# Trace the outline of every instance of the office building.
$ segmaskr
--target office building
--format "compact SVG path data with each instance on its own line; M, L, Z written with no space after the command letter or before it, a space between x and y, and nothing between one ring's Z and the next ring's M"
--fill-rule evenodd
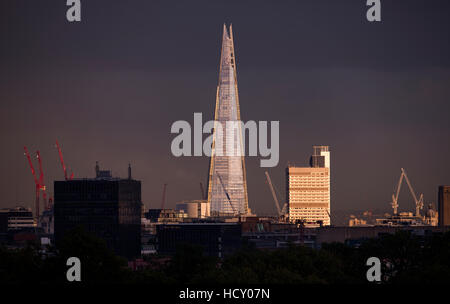
M288 206L289 220L292 222L303 221L306 227L311 227L325 225L330 225L330 152L327 146L313 146L313 155L311 156L310 167L298 167L289 165L286 169L286 197Z
M439 186L438 195L438 210L439 226L443 227L444 226L450 226L450 186L446 185L448 186Z
M91 233L104 240L109 248L113 250L116 254L130 259L139 257L141 249L141 182L131 178L131 171L130 167L128 179L116 178L111 176L110 171L100 171L97 163L96 170L96 178L88 178L54 182L54 220L55 240L56 244L63 239L66 233L78 226L83 227L87 232Z
M248 202L246 178L245 163L243 149L243 140L241 134L241 124L234 124L238 129L230 129L234 127L228 122L241 122L237 83L236 64L233 40L233 35L231 25L228 31L224 24L222 42L222 47L220 63L219 82L217 90L215 114L216 127L214 128L214 132L209 172L208 189L208 203L210 204L211 214L218 215L235 215L248 213ZM217 130L217 123L220 123L221 128Z

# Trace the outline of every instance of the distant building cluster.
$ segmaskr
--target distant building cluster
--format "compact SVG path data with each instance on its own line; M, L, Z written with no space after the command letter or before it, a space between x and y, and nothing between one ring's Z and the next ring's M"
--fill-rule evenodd
M238 250L244 244L266 250L285 247L294 244L317 248L327 242L357 242L363 239L401 230L410 230L423 235L429 235L450 229L450 186L439 186L439 205L437 211L430 207L422 217L419 210L423 207L423 196L416 197L403 169L397 193L393 198L394 214L373 219L371 212L350 218L348 227L333 227L331 220L331 166L329 146L314 146L309 166L288 165L286 169L285 189L286 199L280 203L268 173L266 175L278 213L272 217L259 217L251 213L249 205L244 157L216 155L213 141L206 194L202 189L202 199L177 202L176 208L164 208L165 196L165 186L162 206L158 209L145 209L141 197L141 181L132 178L130 164L127 178L113 177L110 170L101 170L97 161L95 168L95 178L68 178L64 167L65 181L54 181L54 203L40 215L38 207L34 218L31 209L20 207L0 210L0 242L13 246L21 246L30 241L43 245L61 242L70 232L79 227L105 241L107 246L117 254L133 261L147 254L173 255L181 244L192 244L202 246L204 254L221 258ZM236 65L232 32L224 26L219 80L216 103L215 119L222 122L241 120L237 88ZM403 178L405 178L416 201L416 215L409 212L397 213L399 189ZM237 137L224 143L242 149L243 141ZM135 269L145 264L132 261L130 268Z

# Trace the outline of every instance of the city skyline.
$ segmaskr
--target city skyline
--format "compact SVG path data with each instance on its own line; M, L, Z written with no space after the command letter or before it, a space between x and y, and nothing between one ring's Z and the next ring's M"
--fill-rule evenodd
M437 202L437 186L449 183L450 126L448 119L450 91L448 84L450 80L448 3L438 0L424 12L421 0L406 4L384 3L383 24L368 24L365 20L365 6L346 1L340 5L327 1L282 4L274 10L267 1L256 8L251 4L224 6L202 2L189 5L150 4L142 2L125 10L120 5L107 2L86 3L82 23L75 26L66 22L59 6L49 1L38 4L19 2L0 5L10 6L8 17L3 15L6 9L1 8L2 20L9 21L0 34L6 43L0 55L1 136L3 148L0 154L3 176L0 188L3 198L0 207L22 205L34 207L34 184L22 149L26 144L32 152L40 149L45 168L47 185L52 185L53 180L64 180L54 142L59 139L66 162L76 177L93 177L96 159L115 175L126 176L127 164L131 161L134 176L142 181L143 201L147 207L159 207L163 184L167 182L167 205L172 208L178 201L200 198L199 182L206 183L209 157L177 158L170 155L170 126L173 121L192 117L192 112L203 112L205 117L212 118L217 78L217 52L221 42L219 38L222 22L232 23L237 31L235 39L239 56L239 77L243 120L280 120L280 163L269 171L278 190L284 189L284 171L288 162L303 166L307 164L311 145L329 145L333 149L332 174L332 210L381 208L390 211L389 201L402 166L406 169L417 191L424 194L425 202ZM276 210L257 158L246 158L249 202L253 212L275 214ZM400 193L400 210L414 210L414 204L407 193ZM108 7L108 14L102 14L102 8ZM157 13L164 14L165 19L155 17Z

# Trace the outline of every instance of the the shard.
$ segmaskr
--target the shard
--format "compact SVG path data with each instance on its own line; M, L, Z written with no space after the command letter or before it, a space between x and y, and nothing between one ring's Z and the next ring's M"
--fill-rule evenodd
M240 122L240 111L238 93L235 56L232 29L231 24L228 31L226 25L224 25L223 32L221 56L220 60L219 83L217 89L215 115L215 124L210 165L209 171L208 190L208 201L210 204L211 214L222 215L241 215L249 213L244 153L238 153L231 155L225 152L231 150L243 152L243 140L241 132L241 125L238 123L233 126L238 126L237 132L230 132L229 122L233 123ZM218 132L218 123L220 123L223 132ZM219 148L221 148L223 153L220 153ZM228 136L232 133L235 136ZM217 142L221 140L221 145Z

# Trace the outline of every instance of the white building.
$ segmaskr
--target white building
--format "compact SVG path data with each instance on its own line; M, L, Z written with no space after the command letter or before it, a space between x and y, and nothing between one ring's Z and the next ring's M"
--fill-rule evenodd
M304 222L306 226L330 225L330 153L327 146L313 146L314 152L311 158L311 167L304 167L288 166L286 169L287 185L287 199L289 214L289 220L292 222L299 220Z
M176 209L179 211L183 210L187 215L188 218L206 218L210 216L210 205L207 200L193 200L191 201L185 201L181 202L176 205Z

